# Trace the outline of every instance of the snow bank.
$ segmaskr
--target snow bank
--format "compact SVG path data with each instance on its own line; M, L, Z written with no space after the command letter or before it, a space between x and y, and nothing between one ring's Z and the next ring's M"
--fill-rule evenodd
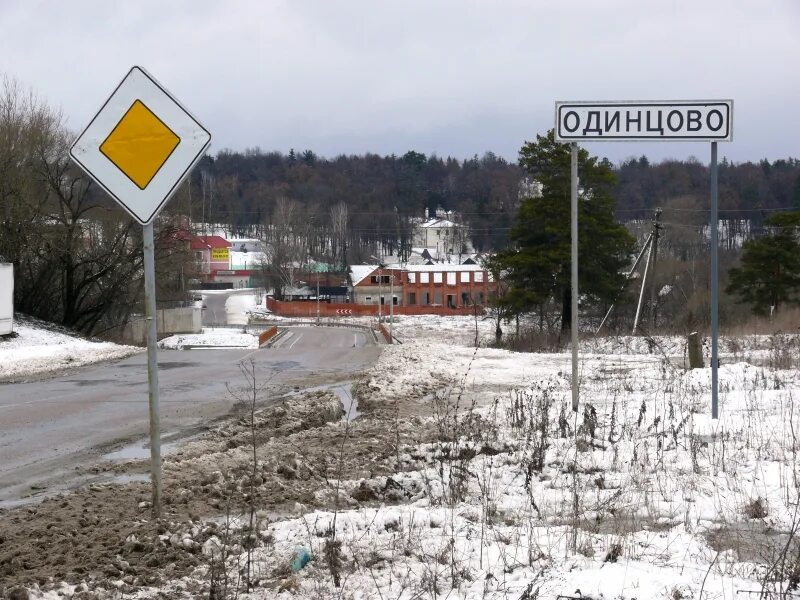
M226 317L226 322L230 325L245 325L248 323L250 310L258 307L256 294L232 294L227 300L225 305Z
M16 337L4 339L0 338L0 380L21 378L58 371L63 369L83 366L102 361L123 358L143 351L141 348L105 342L90 341L64 332L55 331L45 323L30 323L18 322L15 326Z
M181 349L192 346L241 349L258 349L258 337L248 333L243 333L241 329L213 328L204 328L200 334L181 334L162 339L159 343L159 347L165 349Z

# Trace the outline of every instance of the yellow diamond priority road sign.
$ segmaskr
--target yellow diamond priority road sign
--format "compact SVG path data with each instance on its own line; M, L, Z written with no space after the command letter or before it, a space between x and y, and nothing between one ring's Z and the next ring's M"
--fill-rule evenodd
M141 67L133 67L70 149L71 158L143 225L151 222L210 144L211 134L162 86Z
M140 188L144 190L169 157L180 142L180 138L141 102L138 98L100 147L100 151Z

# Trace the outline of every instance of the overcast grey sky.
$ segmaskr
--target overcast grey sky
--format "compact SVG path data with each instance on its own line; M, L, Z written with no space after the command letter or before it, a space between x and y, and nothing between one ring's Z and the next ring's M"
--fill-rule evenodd
M403 153L409 149L464 158L490 150L514 161L522 142L553 127L554 100L671 99L734 98L734 142L720 144L720 155L735 161L800 157L800 0L604 0L512 1L360 0L270 1L138 0L133 2L0 0L0 70L31 87L51 104L62 108L72 129L81 130L133 64L144 66L198 117L213 133L212 151L253 147L284 151L309 148L327 157L342 153ZM652 159L697 157L707 163L709 144L647 143L591 144L588 149L616 161L643 153Z

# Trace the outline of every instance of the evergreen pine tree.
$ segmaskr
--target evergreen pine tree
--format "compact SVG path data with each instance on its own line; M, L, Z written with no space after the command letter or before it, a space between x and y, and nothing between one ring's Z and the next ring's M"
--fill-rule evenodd
M510 236L513 248L498 254L494 260L494 268L504 272L510 288L503 301L517 314L539 308L552 299L561 304L561 331L569 329L571 320L570 147L555 141L552 129L546 136L537 136L536 142L526 143L520 151L519 164L543 186L541 196L523 199ZM580 181L579 200L579 287L582 297L590 302L612 303L624 281L623 270L630 260L634 239L614 218L614 201L610 193L615 181L611 165L581 149L578 156L578 169Z
M753 312L764 315L769 314L784 304L800 304L800 242L798 242L798 231L800 227L800 211L774 214L765 220L765 225L771 228L770 233L762 238L745 241L739 267L732 268L729 272L730 281L726 291L737 296L740 302L751 304Z

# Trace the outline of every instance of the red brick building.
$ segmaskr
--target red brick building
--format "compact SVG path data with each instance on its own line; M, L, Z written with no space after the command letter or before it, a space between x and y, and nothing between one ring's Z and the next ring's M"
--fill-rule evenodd
M454 309L486 304L488 300L496 291L496 285L487 271L479 265L433 264L435 265L410 265L401 268L379 267L364 265L356 265L351 268L351 276L353 284L353 299L355 304L378 305L390 305L412 307L441 307Z
M488 272L479 265L434 265L409 266L403 274L403 294L404 304L411 306L443 306L449 308L458 308L476 305L485 305L492 294L496 293L496 286Z

